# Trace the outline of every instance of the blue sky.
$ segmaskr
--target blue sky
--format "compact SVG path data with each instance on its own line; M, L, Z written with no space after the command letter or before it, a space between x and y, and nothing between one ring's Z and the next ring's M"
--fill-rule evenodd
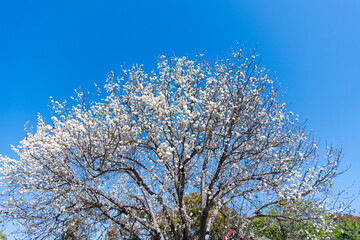
M224 58L239 44L245 44L248 49L256 47L262 56L261 63L278 79L286 93L284 99L292 111L300 115L307 123L307 128L312 129L323 145L328 144L343 148L343 168L350 166L349 170L335 182L335 189L347 188L350 195L358 195L360 188L360 164L358 152L360 148L360 80L359 76L360 62L360 0L320 0L316 1L274 0L221 0L142 1L138 0L128 1L67 1L21 1L3 0L0 4L0 78L2 92L0 96L0 153L14 157L9 144L16 145L24 136L24 124L28 121L34 126L38 112L49 118L48 104L50 95L57 100L69 99L80 86L87 90L92 90L93 83L103 84L109 71L120 72L120 65L144 64L146 70L152 70L156 65L158 55L194 56L199 53L206 53L210 59ZM360 199L356 199L353 204L359 215Z

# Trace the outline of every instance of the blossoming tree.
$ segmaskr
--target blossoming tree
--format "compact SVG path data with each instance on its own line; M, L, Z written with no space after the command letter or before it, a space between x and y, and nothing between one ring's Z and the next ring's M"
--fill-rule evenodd
M81 228L97 236L111 227L117 226L123 238L127 236L132 239L208 239L216 217L224 206L236 210L238 215L232 223L237 231L245 233L253 220L263 217L271 217L283 221L298 221L310 217L322 220L320 215L289 215L284 211L270 214L268 210L280 205L296 207L296 203L315 200L319 207L326 206L326 194L336 173L341 153L330 147L324 157L318 156L315 139L305 131L303 124L286 107L281 101L278 86L265 70L256 65L254 56L247 58L239 49L228 59L210 65L201 54L195 62L186 57L168 59L161 57L156 71L145 73L140 65L123 71L123 76L116 78L111 73L103 91L99 88L97 96L88 101L80 91L73 105L52 101L54 111L48 124L39 114L36 131L27 131L26 138L14 149L19 156L16 160L1 156L1 213L3 218L21 223L28 238L59 238L70 225L81 220ZM201 197L198 217L195 218L184 202L184 197L196 192ZM195 220L199 221L196 237L192 228Z

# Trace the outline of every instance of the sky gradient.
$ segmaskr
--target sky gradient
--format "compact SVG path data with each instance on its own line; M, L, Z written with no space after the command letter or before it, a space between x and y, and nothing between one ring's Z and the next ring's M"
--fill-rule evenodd
M349 170L335 181L335 190L346 189L350 196L359 194L360 184L359 138L360 134L360 80L359 76L360 62L360 1L354 0L285 1L253 0L235 0L129 1L67 1L14 1L6 0L0 2L0 78L2 92L0 96L0 154L16 157L11 151L10 144L17 145L24 136L24 124L30 120L30 126L36 124L37 113L44 115L45 119L49 119L48 105L50 95L56 100L61 101L75 95L74 90L80 87L94 92L93 84L103 85L108 73L113 70L120 75L121 64L130 67L134 64L143 64L145 69L149 71L155 68L158 56L187 55L191 58L200 53L205 53L210 60L227 57L233 47L244 45L248 49L256 48L261 58L261 63L280 82L285 93L284 100L293 112L299 114L309 130L313 130L323 147L330 144L343 148L342 170L349 166ZM356 199L352 204L360 216L360 199Z

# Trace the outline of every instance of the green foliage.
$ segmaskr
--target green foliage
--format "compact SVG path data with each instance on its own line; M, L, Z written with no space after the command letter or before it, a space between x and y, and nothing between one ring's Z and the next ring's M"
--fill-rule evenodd
M275 240L290 239L324 239L328 238L333 234L331 226L334 224L330 215L325 213L311 202L307 201L301 201L301 202L289 204L282 202L272 209L268 210L262 217L256 218L252 221L250 228L252 233L254 236L263 237Z
M343 239L350 240L360 240L360 228L356 220L350 220L350 219L345 217L339 224L337 228L334 231L334 240L345 240Z
M7 238L5 234L3 234L0 230L0 240L7 240Z
M277 219L276 217L263 217L254 219L251 226L255 236L268 238L273 240L292 239L322 239L345 240L360 240L360 225L359 227L360 218L352 215L339 215L335 216L332 214L323 214L322 218L325 222L326 227L318 227L317 220L311 219L298 222ZM278 206L271 210L267 211L267 214L276 216L279 210L281 211L281 207ZM312 212L316 212L316 208L311 204L307 203L307 207ZM293 214L297 214L294 212L287 215L290 218Z
M268 217L265 217L261 218L256 218L252 223L252 227L257 231L259 235L267 238L274 239L274 240L281 239L279 228L277 224L273 224L275 223L274 220Z

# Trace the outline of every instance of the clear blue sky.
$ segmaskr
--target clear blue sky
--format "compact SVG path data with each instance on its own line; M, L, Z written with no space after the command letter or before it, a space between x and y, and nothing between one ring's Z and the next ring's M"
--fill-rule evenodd
M226 57L238 42L250 48L256 47L262 55L262 64L276 76L286 90L285 101L291 105L291 110L307 121L307 127L314 130L323 145L330 144L343 148L343 167L351 165L350 170L336 181L335 187L339 189L349 186L349 193L356 195L360 189L360 139L360 0L319 0L315 1L275 0L204 0L158 1L154 0L110 1L67 1L21 1L2 0L0 4L0 78L1 84L0 105L0 153L14 157L9 144L16 145L24 136L24 123L30 120L30 125L35 125L38 111L48 118L49 112L47 108L50 96L57 100L69 99L80 86L91 90L94 82L103 83L109 71L120 72L120 65L144 64L146 69L151 70L156 66L156 58L160 55L194 56L206 52L208 57L213 59ZM360 198L354 201L354 207L360 210Z

